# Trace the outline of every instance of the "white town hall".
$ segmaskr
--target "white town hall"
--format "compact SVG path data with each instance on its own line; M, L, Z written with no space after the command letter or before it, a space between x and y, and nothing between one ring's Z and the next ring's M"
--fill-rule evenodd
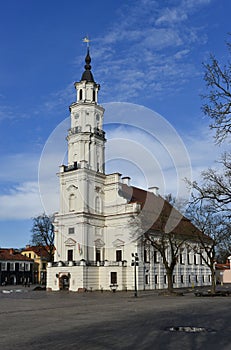
M167 209L168 213L174 210L157 192L155 188L151 188L147 191L130 185L130 177L122 177L120 173L105 174L105 146L106 140L103 128L104 108L98 104L98 96L100 85L95 82L91 70L91 60L88 48L85 60L85 68L80 81L75 83L77 101L70 105L71 125L67 135L68 147L68 164L60 166L59 176L60 182L60 210L55 216L55 254L53 263L48 263L47 274L47 289L54 291L65 289L72 291L93 290L109 290L115 288L119 290L133 290L135 286L135 268L132 264L132 255L137 255L140 264L136 268L136 284L138 290L167 288L167 280L166 273L160 254L142 241L142 221L147 211L143 210L146 206L153 216L148 228L155 230L161 234L160 228L157 223L162 211ZM181 250L180 257L174 270L173 277L174 287L188 287L194 285L209 285L211 281L210 271L199 256L185 244ZM176 225L176 232L191 231L193 225L182 216ZM193 237L189 234L189 239L193 242Z

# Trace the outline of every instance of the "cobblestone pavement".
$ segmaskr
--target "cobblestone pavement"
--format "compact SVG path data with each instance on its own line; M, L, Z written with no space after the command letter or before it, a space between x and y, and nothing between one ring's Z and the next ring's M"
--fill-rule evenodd
M33 288L16 287L12 288L8 287L0 287L0 327L1 331L0 344L0 350L9 350L19 348L26 350L47 349L52 350L92 349L96 350L100 349L172 349L176 350L187 349L211 349L227 350L231 348L231 335L230 316L231 297L195 297L194 291L189 291L182 296L170 296L158 295L158 291L139 292L137 299L132 292L92 292L84 293L33 291Z

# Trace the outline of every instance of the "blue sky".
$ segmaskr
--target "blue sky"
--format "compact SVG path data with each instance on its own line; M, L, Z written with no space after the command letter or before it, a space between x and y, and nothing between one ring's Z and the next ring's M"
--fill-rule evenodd
M92 68L95 80L101 85L99 100L112 114L105 112L105 120L110 158L108 162L108 171L118 171L132 176L132 184L145 187L145 183L142 179L142 164L134 167L135 161L129 163L127 159L116 162L117 156L114 150L119 148L116 140L125 142L124 147L139 150L139 144L145 145L145 152L155 152L155 164L167 174L162 183L157 176L153 184L163 187L162 193L174 191L172 168L167 158L162 157L162 150L151 140L143 138L148 129L155 131L154 119L149 119L150 129L146 117L150 109L160 114L164 121L160 139L171 148L180 140L184 143L190 159L193 178L198 178L201 170L213 164L221 150L213 145L212 134L208 128L208 120L202 115L200 94L205 92L202 63L208 60L210 52L214 53L221 62L225 62L227 53L225 45L230 27L231 2L227 0L116 0L108 1L104 0L83 2L74 0L59 1L51 0L16 0L6 1L0 0L0 118L1 136L0 143L1 161L0 184L0 247L21 247L29 242L31 235L32 217L42 213L47 206L49 213L58 209L58 189L55 174L65 155L65 139L69 113L68 107L75 99L74 82L80 79L83 69L86 46L81 39L86 35L90 35L91 43ZM139 107L133 114L126 111L127 103L144 106L139 120ZM172 138L165 131L165 125L177 131ZM126 113L126 117L116 117L118 108ZM129 151L126 158L135 154ZM51 143L52 153L48 150ZM141 131L143 123L146 127Z

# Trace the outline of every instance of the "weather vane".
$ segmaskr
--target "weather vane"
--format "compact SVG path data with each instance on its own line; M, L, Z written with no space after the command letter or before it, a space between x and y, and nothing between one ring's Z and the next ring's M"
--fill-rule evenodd
M88 35L86 36L81 40L85 43L87 43L87 48L89 48L90 39L89 39Z

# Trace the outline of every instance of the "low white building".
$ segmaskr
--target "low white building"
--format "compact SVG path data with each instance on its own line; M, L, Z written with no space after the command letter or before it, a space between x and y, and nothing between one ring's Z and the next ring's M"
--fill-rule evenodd
M159 219L163 210L170 214L172 207L157 194L155 187L147 191L131 186L129 177L121 177L121 173L105 174L105 146L106 140L103 126L104 108L98 104L98 94L100 86L94 82L90 64L91 60L88 48L85 69L80 82L75 83L77 95L76 102L70 106L71 120L71 127L67 135L68 147L68 164L60 166L59 176L60 182L60 211L55 217L55 254L54 263L49 263L47 270L47 290L69 289L71 291L86 290L109 290L115 286L119 290L130 290L135 288L135 268L132 264L132 254L137 253L139 260L139 264L136 268L138 290L166 288L167 284L166 272L159 253L150 246L144 244L142 239L136 239L145 233L144 228L160 234ZM174 271L173 277L174 287L184 287L210 284L210 273L197 254L190 250L185 243L179 254L179 259ZM174 225L176 232L187 234L192 231L192 224L180 215ZM188 240L193 241L192 233Z

